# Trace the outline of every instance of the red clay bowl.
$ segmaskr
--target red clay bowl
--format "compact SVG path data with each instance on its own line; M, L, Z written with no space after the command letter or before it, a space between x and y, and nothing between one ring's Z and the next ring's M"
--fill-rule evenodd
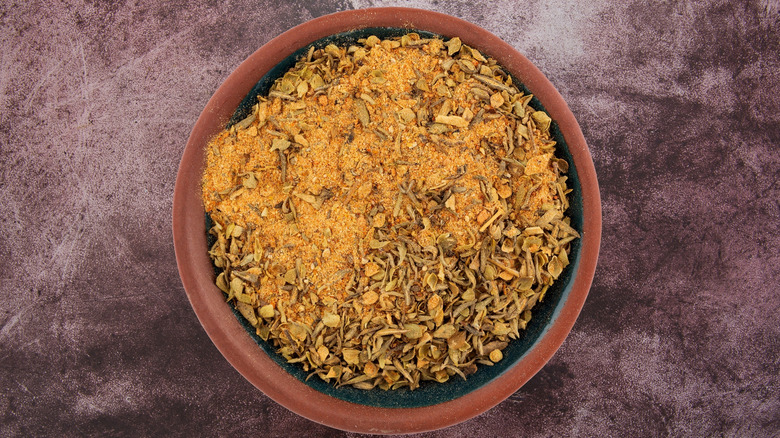
M433 430L465 421L495 406L521 387L550 359L569 333L584 303L596 268L601 234L601 206L595 170L583 135L572 113L556 89L531 62L499 38L473 24L440 13L404 8L378 8L337 13L310 21L285 32L255 52L235 70L217 90L196 122L182 157L175 188L173 207L173 236L178 267L183 284L194 311L211 339L224 356L245 378L278 403L311 420L343 430L370 433L407 433ZM459 36L463 42L494 58L537 98L530 104L538 109L544 108L554 120L553 133L560 146L560 156L570 162L569 180L572 190L568 214L583 237L572 246L571 264L548 292L543 303L534 308L534 316L524 335L511 343L504 352L504 359L493 367L482 367L466 380L454 378L445 383L424 385L413 391L358 390L353 388L336 388L316 378L306 380L302 369L286 363L272 347L255 336L241 316L234 312L214 283L215 271L207 253L206 217L200 194L200 182L204 164L204 151L208 140L247 111L258 92L263 92L312 44L352 41L372 33L382 36L397 35L410 31L428 32L445 37Z

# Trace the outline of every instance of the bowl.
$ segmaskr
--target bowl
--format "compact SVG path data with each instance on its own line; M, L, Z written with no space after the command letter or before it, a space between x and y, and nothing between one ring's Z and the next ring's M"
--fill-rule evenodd
M251 55L221 85L207 104L194 126L181 159L173 200L173 236L178 269L188 298L205 331L230 364L263 393L295 413L322 424L347 431L370 433L408 433L435 430L467 420L495 406L517 390L539 371L561 345L570 331L584 303L595 271L601 237L601 207L595 169L583 135L572 113L556 89L530 61L498 37L473 24L441 13L407 8L378 8L335 13L306 22L276 37ZM208 255L207 219L200 195L200 182L205 162L205 148L209 140L232 121L240 120L249 110L257 94L265 91L313 44L320 47L332 42L350 42L369 35L395 36L412 31L425 34L430 33L447 38L458 36L463 42L494 58L535 97L531 106L546 110L553 120L551 131L559 146L559 155L569 162L570 207L567 213L582 237L574 242L570 256L571 263L548 292L543 302L534 308L534 316L521 338L511 342L504 352L504 359L492 367L482 367L467 379L451 379L445 383L424 385L414 390L383 391L377 388L366 391L349 387L337 388L317 378L308 379L302 368L289 364L268 344L255 335L247 321L226 302L222 293L214 284L215 270Z

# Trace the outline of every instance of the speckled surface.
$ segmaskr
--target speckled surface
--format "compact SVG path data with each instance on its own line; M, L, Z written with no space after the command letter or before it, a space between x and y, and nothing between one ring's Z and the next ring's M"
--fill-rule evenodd
M590 296L569 338L545 368L505 402L468 422L421 436L771 436L780 434L780 254L780 4L776 2L674 2L648 6L646 2L500 1L405 2L401 5L437 10L469 20L497 34L527 56L546 74L570 105L590 145L601 185L604 220L601 256ZM276 404L244 380L222 357L202 330L181 286L174 257L170 224L172 193L179 159L194 121L215 89L244 58L272 37L312 17L354 7L389 6L391 2L297 0L280 7L270 1L196 2L176 1L74 2L3 2L0 7L0 227L0 436L67 435L160 436L294 435L353 436L308 421Z

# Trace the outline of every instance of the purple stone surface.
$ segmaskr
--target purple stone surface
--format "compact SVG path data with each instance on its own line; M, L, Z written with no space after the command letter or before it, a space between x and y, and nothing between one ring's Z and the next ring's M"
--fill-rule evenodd
M471 21L498 35L531 59L550 79L570 105L588 140L600 180L604 217L602 249L593 287L572 333L552 360L526 385L495 408L465 423L421 436L780 436L780 117L780 4L776 1L662 3L552 0L548 2L482 1L404 1L404 5L436 10ZM194 122L219 83L255 49L289 28L317 16L345 9L394 5L386 1L296 0L282 4L265 0L222 2L76 1L0 3L0 183L0 436L159 436L163 435L354 436L311 422L278 405L248 383L224 359L206 336L187 300L177 272L170 224L173 187L180 157Z

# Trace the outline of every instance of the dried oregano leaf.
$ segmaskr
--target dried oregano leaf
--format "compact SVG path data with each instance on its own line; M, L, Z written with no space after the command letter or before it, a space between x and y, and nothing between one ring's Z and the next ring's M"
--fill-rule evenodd
M331 383L366 390L416 389L423 381L446 382L451 377L466 378L481 365L491 365L503 360L502 350L526 328L534 309L569 263L570 242L579 236L566 217L568 161L555 157L549 115L530 106L532 95L523 94L495 62L456 38L444 41L409 34L396 39L369 37L345 48L332 44L320 49L313 47L254 106L251 114L209 145L209 166L204 174L204 202L215 224L209 232L217 239L208 252L220 272L214 282L245 319L289 361ZM376 55L397 57L395 65L415 74L398 87L394 67L372 61ZM426 163L421 150L444 151L442 162ZM425 70L422 62L411 62L414 56L434 57L435 70ZM452 166L464 151L474 151L480 159ZM343 172L335 183L330 177L335 162ZM323 151L330 147L337 149L332 157ZM436 173L450 166L451 173Z

